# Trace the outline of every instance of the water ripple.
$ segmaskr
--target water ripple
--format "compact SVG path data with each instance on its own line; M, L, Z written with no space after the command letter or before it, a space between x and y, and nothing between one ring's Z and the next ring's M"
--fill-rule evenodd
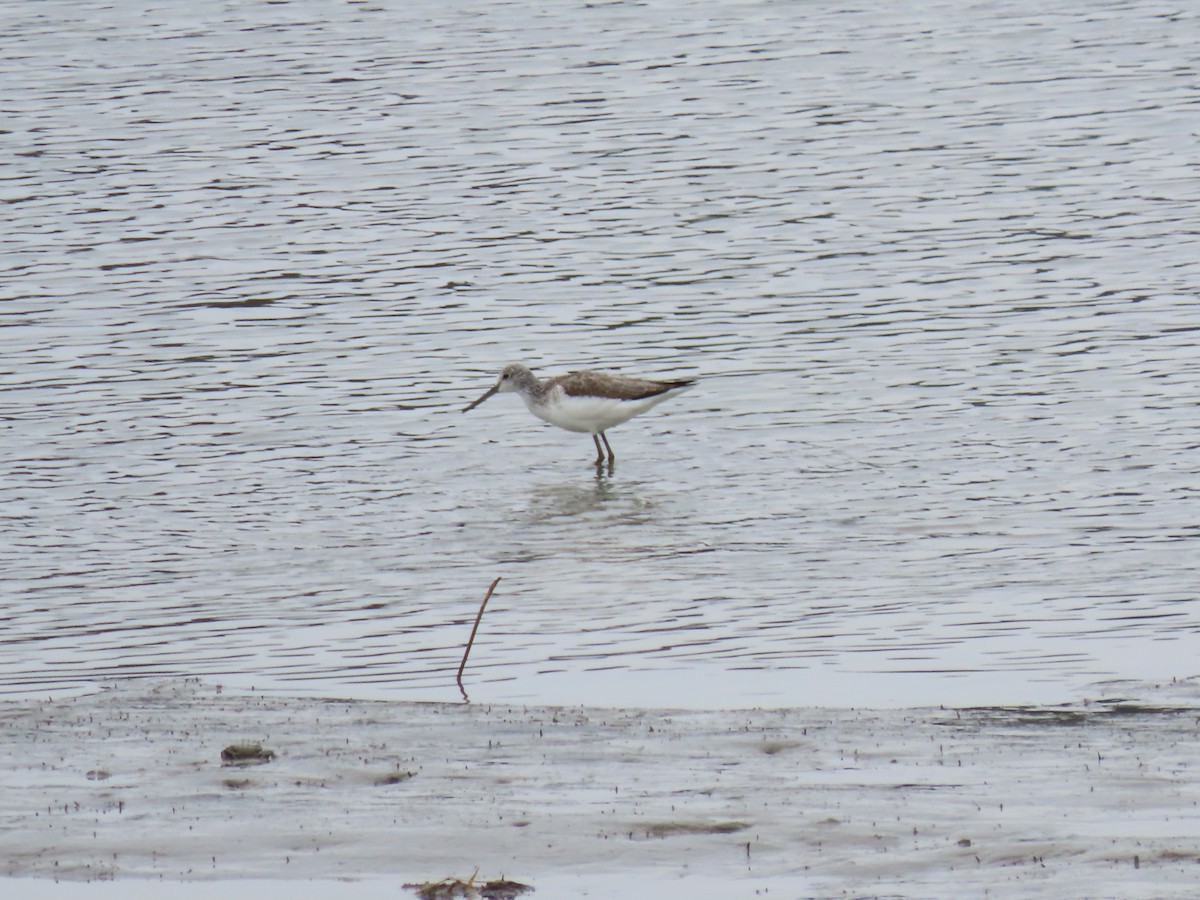
M981 8L946 3L853 11L828 3L579 4L539 11L517 3L433 3L89 6L53 1L12 7L0 71L11 90L6 115L0 391L0 570L4 571L0 690L42 690L111 675L193 674L252 683L446 696L483 586L504 576L471 659L479 692L505 698L642 702L815 702L851 678L850 703L943 697L959 681L978 703L1103 679L1193 675L1197 641L1197 327L1196 16L1138 0L1074 10L1011 0ZM595 365L702 379L697 390L614 433L618 469L595 478L587 439L542 427L504 397L464 418L458 411L514 359L548 370Z

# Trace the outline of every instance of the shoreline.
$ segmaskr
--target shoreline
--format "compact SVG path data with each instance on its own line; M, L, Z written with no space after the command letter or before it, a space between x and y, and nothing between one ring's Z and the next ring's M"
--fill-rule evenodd
M125 682L63 701L0 701L0 740L4 747L1 871L10 878L87 882L116 880L132 891L142 879L237 881L243 879L356 879L419 883L453 876L508 877L546 891L549 884L655 878L725 887L726 894L770 884L794 886L809 895L961 896L963 891L1136 897L1191 896L1200 870L1200 684L1193 680L1139 690L1138 695L1055 707L908 709L633 710L319 699L233 693L191 680ZM221 765L223 747L258 741L275 756L259 766Z

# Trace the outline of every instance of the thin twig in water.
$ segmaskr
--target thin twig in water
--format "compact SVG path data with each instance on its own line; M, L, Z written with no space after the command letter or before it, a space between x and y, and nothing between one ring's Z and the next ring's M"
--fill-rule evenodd
M495 588L500 580L498 576L490 585L480 606L457 673L457 682L464 699L468 698L462 683L463 672L486 606Z

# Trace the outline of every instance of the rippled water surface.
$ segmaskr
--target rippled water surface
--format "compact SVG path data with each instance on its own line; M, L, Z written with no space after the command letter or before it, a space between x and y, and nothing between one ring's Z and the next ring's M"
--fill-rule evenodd
M1200 18L1186 3L1031 3L642 2L104 3L4 2L0 409L0 691L70 689L105 676L183 673L260 687L446 699L481 596L500 575L466 672L472 699L673 704L970 702L1075 692L1104 679L1195 675L1198 640L1200 377ZM591 440L541 424L511 395L459 413L516 359L547 375L577 367L700 380L693 390L609 434L619 458L612 472L593 469Z

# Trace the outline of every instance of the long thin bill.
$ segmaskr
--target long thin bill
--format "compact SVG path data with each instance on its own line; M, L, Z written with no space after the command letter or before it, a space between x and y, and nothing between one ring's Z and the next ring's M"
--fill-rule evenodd
M473 409L498 392L498 385L493 387L476 400L462 410L464 413Z

